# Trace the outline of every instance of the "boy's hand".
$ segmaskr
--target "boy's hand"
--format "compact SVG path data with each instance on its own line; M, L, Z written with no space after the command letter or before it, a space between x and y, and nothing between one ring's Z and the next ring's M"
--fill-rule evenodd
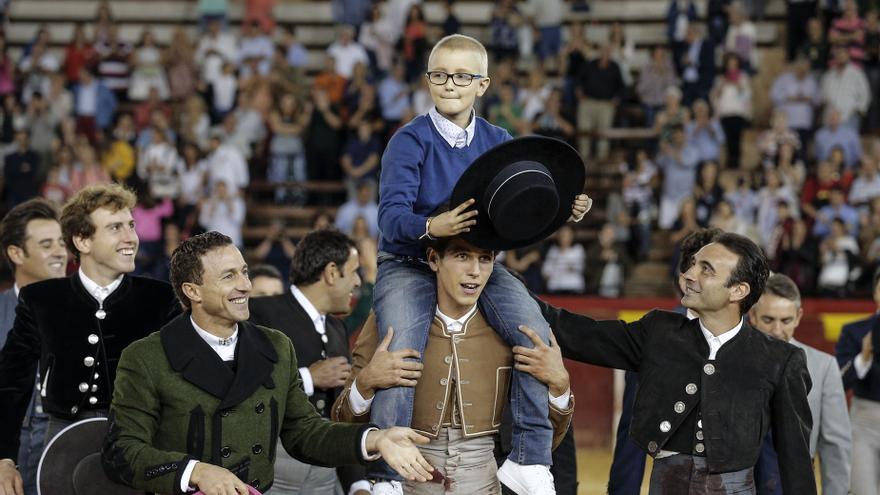
M428 234L434 238L455 236L461 233L470 231L469 227L476 224L476 220L470 220L478 214L478 210L463 211L475 203L475 199L468 199L453 209L443 213L433 218L429 224Z
M585 194L581 194L576 196L572 206L572 214L567 221L580 222L588 211L590 210L593 202L592 198Z

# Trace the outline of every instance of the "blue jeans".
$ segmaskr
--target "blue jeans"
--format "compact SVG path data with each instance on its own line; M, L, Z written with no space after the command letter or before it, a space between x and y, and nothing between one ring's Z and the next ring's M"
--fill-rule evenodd
M561 26L551 26L549 27L543 27L539 28L540 36L537 53L540 60L557 57L560 51L562 42L561 30Z
M383 339L389 326L395 330L389 351L411 348L423 354L437 302L435 276L425 261L380 253L377 279L374 291L374 309L377 319L379 339ZM514 371L509 394L511 411L513 416L512 447L508 459L523 465L552 465L551 446L553 432L549 419L548 386L526 373ZM487 321L511 347L516 345L534 347L527 336L518 330L519 325L526 325L535 331L545 343L549 342L550 327L542 316L539 308L522 283L497 262L479 300L479 307ZM371 407L371 421L380 427L409 426L413 417L414 387L397 387L377 391ZM369 475L380 478L402 479L383 462L369 468Z
M20 433L20 446L18 454L19 471L23 480L25 495L37 495L37 472L39 463L45 444L48 425L48 414L34 412L36 401L32 398L30 407ZM40 394L36 390L34 394Z

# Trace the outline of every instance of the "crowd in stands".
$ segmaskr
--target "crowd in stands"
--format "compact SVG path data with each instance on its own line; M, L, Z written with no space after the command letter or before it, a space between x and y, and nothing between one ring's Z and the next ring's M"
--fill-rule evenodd
M814 2L787 2L786 68L769 88L773 109L769 127L754 122L753 81L764 70L754 21L763 17L763 2L712 0L701 14L691 0L671 0L667 14L667 43L653 47L645 65L636 64L635 45L619 21L603 26L565 20L590 7L586 2L557 0L495 1L485 41L492 57L490 91L478 103L478 114L516 136L535 133L564 139L580 150L592 171L620 174L619 187L594 208L607 216L595 239L581 246L578 228L565 228L549 243L504 254L504 262L520 271L534 291L619 296L632 264L652 258L654 232L663 231L675 243L697 228L715 226L758 239L776 270L791 276L806 294L841 296L858 292L880 263L880 142L872 138L880 128L880 105L871 90L880 84L880 25L876 3L842 0L839 10L817 9ZM127 183L140 198L134 213L141 242L139 272L166 278L168 256L179 240L204 229L225 232L255 260L277 265L285 274L293 248L282 218L250 218L246 211L254 200L247 187L257 181L270 184L267 203L316 209L315 226L331 223L364 242L377 238L377 182L383 148L395 130L431 107L424 78L428 47L439 37L463 29L453 1L446 1L442 23L428 24L419 0L332 1L336 34L316 70L296 25L275 24L272 1L249 1L240 27L229 22L227 0L199 0L199 34L177 25L166 47L146 28L134 46L122 39L109 2L100 4L93 22L77 25L70 40L52 40L50 30L42 27L16 57L0 35L0 146L4 154L3 197L6 209L39 194L59 204L84 185L112 181ZM603 131L617 126L650 130L644 145L616 152ZM312 190L305 181L335 181L345 186L338 195ZM247 238L247 222L269 226L266 236ZM607 39L594 44L593 29L608 29ZM755 144L760 154L756 162L743 148ZM60 56L50 47L57 42L68 43ZM757 130L755 143L745 138Z

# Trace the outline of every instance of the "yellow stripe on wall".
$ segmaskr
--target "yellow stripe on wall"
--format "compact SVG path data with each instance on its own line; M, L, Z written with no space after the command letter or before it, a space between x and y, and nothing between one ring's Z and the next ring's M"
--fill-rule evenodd
M819 317L823 324L825 339L831 342L837 342L843 326L852 322L865 319L872 315L869 313L821 313Z

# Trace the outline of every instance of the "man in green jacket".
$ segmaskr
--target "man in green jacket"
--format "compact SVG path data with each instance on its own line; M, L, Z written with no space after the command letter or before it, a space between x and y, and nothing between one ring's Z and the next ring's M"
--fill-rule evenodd
M175 250L171 262L171 282L186 311L159 331L131 345L121 354L110 413L111 424L103 452L104 468L113 480L159 494L181 494L196 488L209 495L248 494L248 484L264 492L272 486L274 458L278 439L292 456L312 465L335 466L382 458L408 480L430 480L433 468L422 458L415 444L425 444L429 440L408 428L377 429L373 426L327 422L314 410L302 388L292 342L281 332L248 323L248 297L251 289L247 265L229 237L212 231L186 240Z

